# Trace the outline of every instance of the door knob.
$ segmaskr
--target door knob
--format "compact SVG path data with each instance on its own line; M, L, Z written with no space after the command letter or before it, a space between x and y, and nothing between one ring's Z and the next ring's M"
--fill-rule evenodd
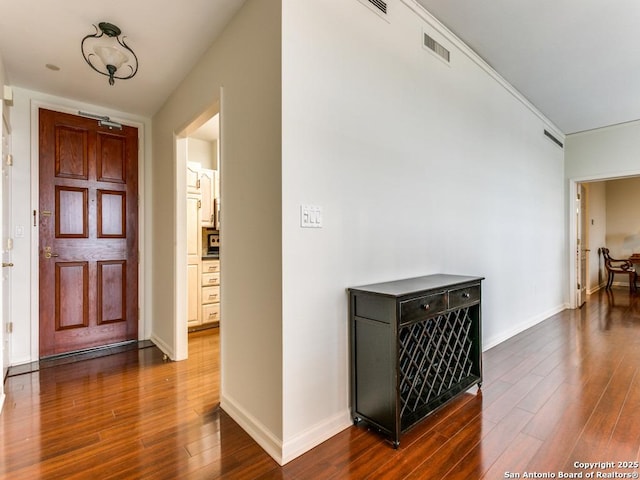
M15 265L11 262L3 262L2 265L3 269L5 267L12 267Z
M52 247L48 246L44 248L44 257L47 259L49 259L53 257L58 257L59 255L55 253L52 253Z

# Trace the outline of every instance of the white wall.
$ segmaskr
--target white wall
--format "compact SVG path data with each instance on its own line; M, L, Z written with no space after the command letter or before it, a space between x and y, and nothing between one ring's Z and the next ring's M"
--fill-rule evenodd
M640 152L640 121L628 123L589 131L570 135L566 137L565 174L567 179L589 180L614 178L640 174L640 164L638 160L638 152Z
M327 0L320 2L283 1L283 270L284 458L289 459L348 421L348 354L347 287L439 272L483 276L483 333L486 348L564 308L567 277L564 212L563 151L542 134L550 127L539 114L471 58L429 24L429 15L418 16L399 0L389 1L390 21L384 21L356 0ZM321 230L299 228L299 205L305 203L323 206L324 226ZM452 51L450 67L420 45L423 29Z
M152 161L150 148L151 126L149 119L112 110L108 108L79 102L13 86L14 102L12 109L12 145L14 160L12 175L12 227L22 226L26 235L21 238L14 238L13 262L15 266L12 275L12 315L14 326L12 337L11 360L12 366L38 360L38 312L36 306L38 292L37 273L38 264L37 247L38 235L37 228L33 226L33 210L38 210L37 195L37 183L32 184L32 179L37 182L37 172L33 168L32 162L37 162L37 118L33 117L32 106L37 105L74 113L80 110L108 115L115 120L132 122L141 128L145 143L141 142L140 151L144 154L139 165L146 170L140 173L139 186L142 197L141 203L143 209L139 218L140 234L141 262L147 269L140 279L145 288L139 298L142 316L139 331L139 338L150 338L151 298L149 286L150 267L146 259L151 250L151 238L144 233L149 231L151 216L144 213L153 211L154 206L150 199L151 189L149 179Z
M640 203L640 177L624 178L606 182L606 198L607 212L606 235L606 245L610 250L613 258L627 258L634 253L640 253L640 212L637 207Z
M179 358L186 346L186 308L184 304L184 284L179 282L186 247L178 235L185 227L184 213L176 211L176 202L185 195L185 185L179 178L185 164L177 165L174 156L174 138L203 113L219 102L221 127L221 192L222 196L221 261L221 404L273 457L280 457L282 432L282 326L281 157L281 9L279 0L248 0L218 39L154 117L154 204L157 208L153 234L157 241L154 251L154 338L172 349L172 354Z
M195 138L188 138L187 141L188 157L188 161L199 163L202 168L211 169L215 169L217 161L214 157L214 151L215 143Z

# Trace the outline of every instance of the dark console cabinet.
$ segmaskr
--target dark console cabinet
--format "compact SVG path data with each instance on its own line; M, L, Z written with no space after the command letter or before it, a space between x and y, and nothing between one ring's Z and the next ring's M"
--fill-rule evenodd
M431 412L458 394L482 382L481 347L481 277L438 274L421 277L350 288L351 398L351 411L354 422L365 421L391 436L394 446L398 446L401 434Z

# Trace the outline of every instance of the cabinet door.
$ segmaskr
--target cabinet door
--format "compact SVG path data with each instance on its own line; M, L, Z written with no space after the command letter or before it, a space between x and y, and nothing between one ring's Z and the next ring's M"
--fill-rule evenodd
M186 176L187 184L187 193L200 193L200 181L199 177L200 171L200 164L197 163L187 162L187 172Z
M196 259L200 261L202 254L202 250L201 246L202 242L200 222L201 200L199 195L195 194L187 194L187 252L189 263L194 263Z
M191 193L187 195L187 261L188 265L187 269L188 285L188 326L196 326L201 324L201 281L202 273L201 269L202 241L200 222L200 195Z
M201 274L200 269L200 265L196 263L197 264L188 264L187 271L188 295L188 309L187 314L188 326L197 326L202 324L201 316L201 293L200 280Z
M214 216L213 203L215 183L214 172L213 170L205 169L200 169L199 182L202 202L201 219L201 225L204 227L210 228L214 227Z

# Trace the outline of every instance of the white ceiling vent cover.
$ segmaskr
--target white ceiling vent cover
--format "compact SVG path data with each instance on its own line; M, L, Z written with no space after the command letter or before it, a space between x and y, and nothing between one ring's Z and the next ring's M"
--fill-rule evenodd
M450 51L426 33L423 32L423 47L424 47L432 51L447 63L450 63Z
M388 21L389 8L387 2L383 0L359 0L362 4L366 6L372 11L378 15L382 18Z

